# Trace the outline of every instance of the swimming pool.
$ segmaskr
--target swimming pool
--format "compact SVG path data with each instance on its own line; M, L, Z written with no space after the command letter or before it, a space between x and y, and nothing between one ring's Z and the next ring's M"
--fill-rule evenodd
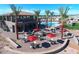
M48 22L48 24L47 22L48 26L52 26L56 27L60 25L59 22ZM46 22L41 22L41 25L46 25Z

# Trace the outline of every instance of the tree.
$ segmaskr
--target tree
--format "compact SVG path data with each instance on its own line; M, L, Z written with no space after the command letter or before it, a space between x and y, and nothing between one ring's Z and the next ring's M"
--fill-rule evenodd
M65 7L60 7L59 9L59 13L60 13L62 26L61 31L61 38L63 38L63 33L64 23L64 19L65 21L67 17L68 19L68 14L67 16L69 9L68 7L64 8Z
M46 22L48 28L48 19L50 12L49 10L45 10L46 18Z
M38 28L38 23L39 22L38 18L39 20L40 10L34 10L35 15L37 19L37 23L36 27Z
M50 11L51 23L52 21L52 16L54 16L54 12L52 11Z
M16 28L16 36L18 40L18 27L17 29L18 25L17 17L21 11L21 8L19 7L17 7L13 4L11 4L10 7L13 13L11 14L15 16Z

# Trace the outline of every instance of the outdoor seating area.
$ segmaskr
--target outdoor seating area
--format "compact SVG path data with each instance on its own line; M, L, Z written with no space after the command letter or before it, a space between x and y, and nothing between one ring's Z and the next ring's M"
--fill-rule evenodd
M53 46L59 44L63 44L65 39L60 39L60 35L61 37L60 32L61 34L60 29L61 31L60 27L59 29L56 29L56 27L53 27L49 28L41 29L35 28L31 33L27 32L23 34L19 34L19 39L23 41L24 43L28 43L29 44L29 48L33 49L44 48L48 48L52 46L53 44ZM65 30L64 30L65 32L67 31ZM58 31L59 33L59 34L57 33Z
M72 32L71 34L65 27L63 30L63 35L65 36L62 36L66 38L61 38L61 31L62 33L61 29L61 25L57 26L53 26L42 28L34 28L33 31L30 31L30 28L29 31L25 32L21 32L23 33L19 32L18 35L18 39L20 40L16 40L16 38L13 44L15 44L15 47L14 45L15 48L11 47L15 50L26 52L28 51L29 52L36 52L40 51L40 52L49 50L54 49L55 49L62 46L64 44L65 40L66 39L70 36L72 36ZM17 35L13 36L15 37ZM14 37L13 39L14 41Z

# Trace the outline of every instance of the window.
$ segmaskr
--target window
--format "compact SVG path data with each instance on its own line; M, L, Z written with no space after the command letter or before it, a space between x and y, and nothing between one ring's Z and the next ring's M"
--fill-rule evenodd
M5 16L5 17L7 21L11 21L11 16Z
M2 20L2 16L0 16L0 20Z
M2 16L3 20L6 20L5 16Z
M15 16L12 16L12 22L15 22Z

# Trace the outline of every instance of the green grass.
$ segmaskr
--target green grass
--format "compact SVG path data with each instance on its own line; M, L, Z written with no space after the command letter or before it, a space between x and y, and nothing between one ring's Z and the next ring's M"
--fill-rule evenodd
M70 24L64 24L64 27L68 29L77 30L79 30L79 23L76 23L75 26L71 26Z

